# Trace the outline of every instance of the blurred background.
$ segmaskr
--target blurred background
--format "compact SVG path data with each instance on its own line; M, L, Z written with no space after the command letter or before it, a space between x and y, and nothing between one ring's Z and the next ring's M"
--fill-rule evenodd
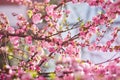
M84 3L80 3L74 4L70 2L66 4L67 5L63 7L63 9L67 9L70 10L70 14L68 18L67 17L67 22L72 25L76 23L78 20L78 18L82 19L84 22L91 21L92 21L93 16L97 15L98 13L102 11L103 10L99 7L90 7L88 4ZM81 47L81 52L79 54L81 55L81 59L84 60L89 60L96 64L102 62L103 62L111 58L114 58L120 56L119 52L108 52L94 51L90 51L86 48L88 47ZM0 0L0 12L2 12L6 14L9 20L11 26L15 27L16 25L17 20L16 20L14 16L12 16L12 13L16 13L21 14L25 17L27 18L26 12L27 8L27 7L9 3L5 0ZM51 59L48 63L49 67L45 68L43 66L44 70L43 71L47 72L51 72L55 70L55 60ZM111 39L110 34L112 30L107 30L107 33L104 34L104 36L100 42L100 44L104 44L107 40ZM118 16L115 21L112 25L112 27L117 26L120 24L120 16ZM73 30L70 32L74 35L77 34L78 30L76 29L77 30ZM95 34L91 40L91 42L94 42L95 40L96 35ZM120 42L119 37L118 40L113 44L120 44ZM56 2L60 0L53 0L52 3L57 3L59 2ZM61 24L62 18L57 22ZM44 0L32 0L35 1L40 1L40 2ZM100 28L102 29L106 28L104 27Z

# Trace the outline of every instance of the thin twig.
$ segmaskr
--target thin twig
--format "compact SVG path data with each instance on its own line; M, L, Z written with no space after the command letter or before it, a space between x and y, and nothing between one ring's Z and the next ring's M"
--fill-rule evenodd
M94 65L98 65L103 64L108 62L113 61L120 58L120 55L119 57L112 59L111 58L103 62L101 62Z
M44 73L38 73L41 75L45 77L49 77L49 74L56 74L56 72L48 72ZM75 71L64 71L62 72L63 74L64 75L60 76L57 77L61 77L65 75L66 74L70 74L74 72Z
M72 28L62 31L60 31L47 37L45 38L48 38L59 34L62 33L75 29L80 27L75 25L78 25L81 21L82 23L82 20L78 22L73 25ZM75 26L77 27L74 27Z
M30 57L32 58L29 58L26 62L26 64L30 62L37 54L39 52L35 52L37 53L33 53L35 54Z
M60 49L56 49L55 51L50 53L48 56L49 57L51 57L53 53L54 54L57 50L58 52L61 48ZM38 66L42 66L42 64L47 60L45 59L41 61L38 65Z
M75 35L69 39L63 42L62 45L66 44L68 42L76 39L79 38L79 33Z

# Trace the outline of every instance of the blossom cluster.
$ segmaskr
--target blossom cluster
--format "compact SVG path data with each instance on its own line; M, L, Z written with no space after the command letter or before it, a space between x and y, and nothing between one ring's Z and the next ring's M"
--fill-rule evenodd
M119 80L120 78L120 62L119 58L117 58L113 60L112 60L107 64L106 65L100 64L99 65L90 63L89 61L81 61L77 58L73 58L67 59L70 57L67 57L64 61L57 63L58 65L57 64L55 72L45 73L40 73L36 70L28 69L24 70L22 67L14 66L11 67L7 65L4 67L4 71L1 71L0 74L0 79L3 80L11 80L15 79L20 80L50 80L48 79L57 80L69 80L67 79L72 80ZM46 76L48 77L45 77Z
M5 57L7 54L9 61L16 59L19 60L15 67L11 64L5 63L2 67L0 73L0 80L15 80L13 79L22 80L46 80L50 78L52 80L69 80L67 79L74 80L119 80L120 78L120 64L119 57L113 60L107 60L108 64L106 65L98 64L94 64L89 61L82 61L80 58L80 51L81 47L88 47L89 50L99 50L104 52L111 51L109 52L116 51L120 51L120 46L118 45L112 45L116 40L118 36L118 32L120 31L120 27L116 27L112 28L113 32L111 34L112 39L105 42L107 43L103 44L100 44L101 39L105 36L104 35L107 31L107 29L111 29L111 27L114 22L114 21L120 13L120 1L118 0L114 1L110 0L62 0L56 4L51 4L53 3L49 0L44 0L44 2L37 2L29 0L8 0L9 2L14 3L18 5L23 5L29 8L26 12L27 16L27 18L23 17L21 14L13 13L12 14L17 20L18 22L16 24L16 28L15 28L9 24L9 21L4 13L0 13L0 44L0 50L6 52ZM65 10L61 9L66 5L66 3L71 1L75 4L78 3L83 3L81 2L88 3L91 7L93 6L97 7L98 6L102 9L101 13L97 15L92 18L92 21L84 22L80 19L78 22L71 26L67 23L67 17L69 16L70 12L69 10ZM58 54L62 55L61 58L56 60L56 68L54 72L52 73L46 73L42 72L42 68L41 66L46 64L50 59L55 59L55 54ZM72 35L71 30L73 30L74 29L79 29L78 34ZM94 42L89 41L94 35L95 33L97 37ZM60 18L64 18L60 24L58 22ZM101 26L105 28L104 30L101 30ZM62 34L67 33L63 38ZM43 23L42 27L38 26ZM48 75L47 78L43 76ZM19 56L21 57L16 57L15 55Z

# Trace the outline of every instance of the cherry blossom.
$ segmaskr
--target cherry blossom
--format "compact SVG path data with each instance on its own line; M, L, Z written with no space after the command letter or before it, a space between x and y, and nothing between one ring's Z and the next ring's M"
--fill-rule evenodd
M32 20L34 24L36 24L40 23L41 19L41 14L36 14L32 16Z
M113 45L115 43L119 36L119 32L120 30L119 25L117 26L112 27L114 22L118 17L120 14L120 5L119 7L120 1L118 0L115 1L111 0L60 0L57 4L52 2L51 0L45 0L41 2L39 2L28 0L7 0L11 3L20 4L18 5L26 6L28 10L26 12L28 19L27 19L21 15L23 14L12 13L16 20L17 18L16 28L10 25L9 21L7 17L4 13L0 13L0 51L2 55L4 52L4 58L3 62L6 62L0 70L0 80L47 80L48 78L54 80L109 80L119 80L120 78L120 57L115 58L111 58L103 62L95 64L90 61L86 60L86 61L80 59L82 53L80 53L81 48L87 47L86 48L90 51L94 51L111 52L116 51L116 52L120 51L120 47L119 44ZM102 11L98 14L93 17L90 21L82 22L84 21L78 18L78 22L70 26L68 25L70 25L67 21L68 18L71 11L67 9L63 10L63 7L67 5L68 2L71 2L75 4L78 3L86 3L91 7L100 7ZM47 62L51 59L56 59L56 55L61 55L58 57L60 58L55 61L56 66L55 67L55 71L53 72L45 73L42 69L43 67L48 68ZM112 39L108 40L102 44L101 41L104 37L107 32L107 30L111 30L110 34L111 38ZM7 63L10 61L14 60L14 59L18 60L18 64L14 65ZM79 32L74 35L71 31L76 28ZM63 17L64 18L62 22L61 23L57 22ZM92 37L93 37L96 36L94 42L91 41ZM10 59L6 60L6 55ZM41 24L45 24L41 26L38 25ZM20 57L15 56L17 55L20 56Z

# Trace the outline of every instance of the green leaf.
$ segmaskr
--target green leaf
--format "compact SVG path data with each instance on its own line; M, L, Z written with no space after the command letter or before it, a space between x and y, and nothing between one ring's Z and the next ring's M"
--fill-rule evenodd
M77 19L79 22L81 20L79 16Z
M59 27L60 32L61 31L62 31L63 26L61 24Z
M13 53L11 51L8 56L9 61L10 60L13 59Z
M80 26L84 26L84 22L81 22Z
M32 10L28 10L27 13L28 17L31 18L33 14Z
M13 52L13 46L8 46L6 47L8 52L11 53Z
M38 75L37 71L31 70L26 71L34 78L38 76Z
M13 57L9 55L8 58L9 60L13 59Z
M30 48L26 45L25 44L24 48L27 52L29 49Z
M50 80L55 80L56 76L55 73L51 73L49 74Z
M28 57L25 53L23 56L26 60Z

